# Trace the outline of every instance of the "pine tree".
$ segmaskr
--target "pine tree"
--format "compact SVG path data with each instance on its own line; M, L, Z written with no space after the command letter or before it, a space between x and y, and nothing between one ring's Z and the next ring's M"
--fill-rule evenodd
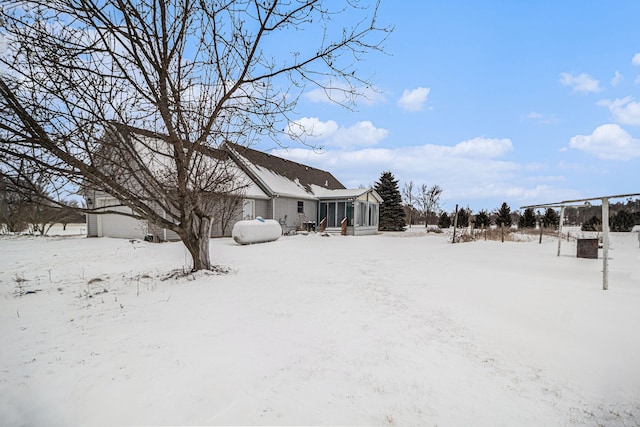
M549 227L557 228L559 225L560 218L556 211L552 208L547 208L544 215L542 220L544 228Z
M535 213L533 208L527 208L524 212L524 214L520 217L518 225L519 228L535 228L536 224L536 218Z
M382 231L404 231L405 221L405 215L402 203L402 198L398 186L398 182L390 171L382 173L381 177L374 187L377 193L382 197L383 201L380 207L380 214L379 229Z
M600 218L594 215L590 219L586 221L582 224L581 231L601 231L602 229L601 224L602 226L602 222Z
M504 201L497 213L497 216L495 222L498 227L503 226L507 227L511 226L512 222L510 208Z
M442 212L439 218L438 223L438 227L441 228L449 228L451 225L451 220L449 216L446 212Z
M458 216L457 225L458 228L464 228L469 226L470 214L470 209L461 208L458 212Z
M611 217L609 222L611 231L616 232L628 232L632 230L635 224L635 219L633 215L624 209L615 214Z
M474 220L475 228L489 228L491 224L491 220L487 211L483 210L482 210L477 213Z

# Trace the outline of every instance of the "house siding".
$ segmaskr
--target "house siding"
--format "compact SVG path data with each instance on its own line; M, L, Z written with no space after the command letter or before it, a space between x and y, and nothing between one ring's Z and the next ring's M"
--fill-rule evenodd
M267 200L255 199L255 217L261 217L267 219L273 219L272 208L272 200Z
M317 215L317 200L305 200L297 198L291 198L279 197L275 199L276 206L275 213L275 218L282 225L288 229L302 229L305 221L316 221ZM298 213L298 202L303 201L303 213Z
M181 239L179 235L175 232L171 230L167 229L166 232L165 237L164 237L166 241L180 241Z
M239 221L243 219L242 217L243 213L240 209L229 222L225 231L223 232L220 221L213 221L210 237L231 237L234 224Z

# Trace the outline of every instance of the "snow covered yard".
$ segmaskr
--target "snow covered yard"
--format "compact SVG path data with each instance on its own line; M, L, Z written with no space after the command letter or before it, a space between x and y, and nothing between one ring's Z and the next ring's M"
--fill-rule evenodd
M156 244L115 239L0 237L0 425L241 424L508 426L571 425L640 425L640 251L635 233L612 234L609 291L602 291L602 260L577 259L575 242L563 242L562 256L556 257L557 241L505 243L485 241L451 245L445 235L425 235L418 229L410 233L360 237L290 236L268 244L237 246L230 238L211 241L214 262L231 267L228 275L199 274L194 278L161 280L172 270L186 267L190 258L180 243Z

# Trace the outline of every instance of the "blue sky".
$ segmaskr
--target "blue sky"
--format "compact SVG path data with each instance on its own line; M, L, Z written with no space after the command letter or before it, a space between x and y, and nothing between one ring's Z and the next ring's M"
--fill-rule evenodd
M439 185L443 188L442 209L453 210L456 203L474 210L495 210L504 201L512 207L577 198L640 192L640 1L398 1L382 0L379 23L396 27L385 45L386 54L369 54L358 66L364 76L370 75L377 92L359 102L355 112L330 104L322 94L309 88L300 100L295 117L299 122L312 125L316 135L308 142L325 147L319 153L292 141L282 140L283 147L272 150L274 154L330 171L348 187L371 186L383 171L392 171L402 186L410 180L416 184ZM270 150L274 142L256 145L257 149Z

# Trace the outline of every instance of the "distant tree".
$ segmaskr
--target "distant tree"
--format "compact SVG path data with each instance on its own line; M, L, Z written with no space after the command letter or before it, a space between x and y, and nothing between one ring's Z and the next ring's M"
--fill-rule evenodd
M417 210L415 207L407 205L403 205L403 209L405 214L405 218L408 222L406 223L415 224L420 220L425 218L423 216L421 211Z
M0 224L4 224L7 232L19 232L24 230L27 226L25 219L26 210L25 199L19 192L13 191L11 181L5 177L1 177L0 184Z
M589 221L594 217L602 218L601 217L602 210L601 205L593 205L589 202L586 202L584 205L577 207L578 211L579 224L583 224ZM613 209L610 209L610 213L614 211Z
M439 200L441 195L443 191L441 187L437 185L432 185L434 186L428 188L426 184L422 184L418 193L418 203L424 214L425 218L425 228L432 219L432 217L435 212L439 207Z
M438 221L438 227L441 228L447 228L451 227L451 219L449 215L445 212L443 211L440 215Z
M543 227L548 228L552 228L557 229L559 225L560 218L556 211L552 208L547 208L543 217L542 220Z
M59 221L57 221L63 225L63 230L66 230L66 226L70 223L81 223L85 222L85 215L79 212L79 206L77 200L71 200L67 202L67 206L60 208L61 210L59 217Z
M13 232L21 232L29 225L31 233L45 235L54 224L62 221L72 207L67 201L62 200L55 203L51 201L51 196L48 192L42 175L26 173L24 169L14 174L2 173L0 189L0 222L5 223L8 231Z
M564 213L566 220L566 225L578 225L580 222L580 213L578 208L573 206L566 206ZM551 208L547 208L545 215L546 216L549 210L556 211ZM545 227L549 227L548 226L545 222ZM555 226L559 225L559 220L557 225Z
M476 228L489 228L491 224L491 220L487 211L485 210L480 210L475 216L474 223Z
M414 206L417 200L417 197L415 191L415 187L413 181L408 182L410 183L405 183L402 192L402 196L404 204L407 209L405 210L407 219L407 222L410 228L413 221L413 212L415 208Z
M583 231L601 231L601 228L602 222L600 218L594 215L589 219L582 224L581 229Z
M380 212L379 229L382 231L403 231L405 224L405 216L402 204L402 198L398 186L398 182L390 171L382 173L379 181L375 184L374 188L378 194L382 197L383 201L380 207Z
M516 211L512 211L510 215L511 217L511 224L519 224L521 216L520 212L517 209Z
M533 208L527 208L522 215L519 220L518 225L519 228L535 228L536 226L536 217L535 212Z
M47 204L39 200L39 201L30 202L27 206L26 213L26 221L31 227L31 231L33 234L46 235L55 223L59 222L59 218L62 211L61 209Z
M470 209L468 208L460 208L458 211L458 219L457 224L458 228L464 228L469 226L470 220Z
M614 232L628 232L632 230L635 224L635 219L633 215L626 210L622 209L611 217L609 222L610 224L610 230Z
M496 225L500 227L503 225L507 227L511 226L512 222L511 212L510 208L506 202L504 202L498 210L495 221Z

